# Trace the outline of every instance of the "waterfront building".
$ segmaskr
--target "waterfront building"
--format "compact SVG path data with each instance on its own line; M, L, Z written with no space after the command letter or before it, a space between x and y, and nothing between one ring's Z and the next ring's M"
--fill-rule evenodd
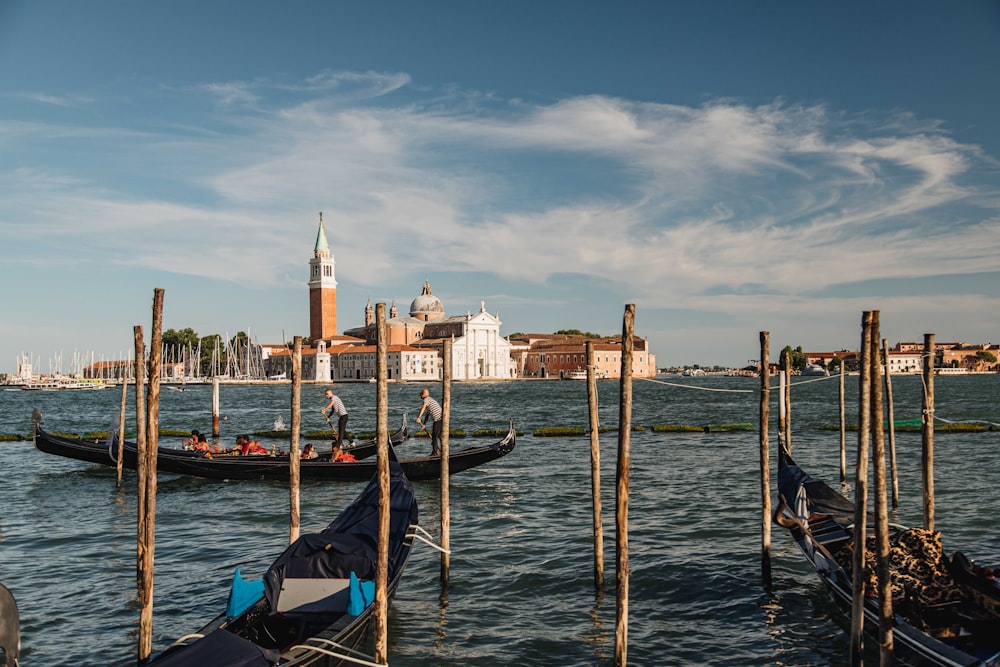
M618 379L621 375L621 337L590 338L564 334L520 334L510 340L514 346L515 364L523 378L554 378L565 379L587 372L586 344L588 340L593 340L595 373L598 378ZM635 378L654 378L657 372L655 355L650 352L647 340L634 335L632 373Z
M462 316L444 316L442 307L440 315L429 318L423 332L422 341L413 345L423 350L434 350L443 358L444 339L452 339L452 380L489 380L512 379L517 377L511 356L511 344L500 335L501 322L498 313L492 315L485 310L485 301L481 301L480 311L474 314L470 312ZM413 302L415 306L425 305L426 301L418 302L419 298ZM429 314L437 311L424 311Z

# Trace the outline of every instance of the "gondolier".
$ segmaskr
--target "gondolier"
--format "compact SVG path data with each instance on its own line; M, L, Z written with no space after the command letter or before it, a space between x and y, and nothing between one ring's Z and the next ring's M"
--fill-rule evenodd
M430 396L428 389L422 389L420 396L423 402L416 420L421 427L426 429L425 424L421 420L426 410L429 419L434 421L431 431L431 439L432 449L431 456L441 456L441 440L443 427L442 420L442 410L440 404Z
M348 419L348 413L341 399L333 393L332 388L325 391L326 398L330 401L320 410L327 422L332 424L330 419L335 415L339 415L338 421L336 438L334 442L335 446L341 446L345 436Z

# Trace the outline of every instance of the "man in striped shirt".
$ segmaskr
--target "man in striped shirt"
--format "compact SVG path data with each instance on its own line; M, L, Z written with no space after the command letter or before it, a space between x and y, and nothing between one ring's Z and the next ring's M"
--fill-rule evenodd
M431 456L441 456L442 418L442 410L440 405L435 399L431 398L428 389L422 389L420 396L423 402L416 420L421 427L426 429L425 424L421 420L426 410L429 419L433 421L433 426L431 430L431 439L432 449Z
M334 414L339 416L335 443L335 446L341 446L346 433L346 429L348 420L348 414L344 405L341 399L333 393L332 388L325 391L326 398L330 401L320 410L328 423L332 425L331 418Z

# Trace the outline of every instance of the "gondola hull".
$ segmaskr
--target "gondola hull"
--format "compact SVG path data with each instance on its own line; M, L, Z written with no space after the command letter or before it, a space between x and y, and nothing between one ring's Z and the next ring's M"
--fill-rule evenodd
M921 667L966 667L1000 665L1000 588L995 581L974 574L962 555L957 552L948 562L947 568L956 583L967 592L978 588L982 600L975 603L969 595L936 609L928 607L922 617L894 610L894 655L905 664ZM778 487L780 500L775 519L787 529L822 581L840 610L849 617L852 609L852 577L835 555L853 541L854 504L840 494L801 470L786 452L780 451L779 456ZM866 597L864 605L865 632L877 641L879 632L879 603L876 597ZM890 540L896 540L906 529L895 524L890 530Z
M323 531L304 535L286 549L269 567L260 582L259 599L242 609L224 612L193 634L183 638L147 663L165 667L192 667L209 664L221 667L249 665L295 667L330 661L331 655L359 657L351 652L364 638L375 615L371 597L354 609L355 599L343 606L321 589L325 586L358 576L370 582L375 576L379 519L379 483L375 475L358 498ZM418 511L414 490L397 462L390 462L389 494L390 498L387 598L391 600L408 562L418 521ZM296 590L291 605L285 595ZM354 580L348 597L354 597ZM307 599L301 598L303 590L308 590Z
M285 456L208 456L203 453L161 447L158 451L157 472L189 475L211 479L246 480L264 479L285 480L289 479L289 458ZM116 466L116 450L108 445L50 434L38 427L35 434L35 444L39 451L104 465ZM377 462L373 457L359 461L347 463L316 459L301 461L300 474L302 479L360 481L370 479L376 470ZM487 446L475 447L449 452L449 474L455 474L497 459L511 452L515 445L515 430L511 419L508 433L502 440ZM424 456L404 459L399 462L410 480L428 480L441 478L441 457ZM136 469L136 451L134 443L125 442L123 466L129 469ZM398 438L406 427L392 437Z

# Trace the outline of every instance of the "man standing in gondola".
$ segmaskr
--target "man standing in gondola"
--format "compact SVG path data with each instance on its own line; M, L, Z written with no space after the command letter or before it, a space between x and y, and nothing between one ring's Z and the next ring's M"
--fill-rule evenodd
M338 415L338 421L336 439L334 443L335 446L341 446L345 437L348 420L348 414L344 405L341 399L333 393L332 389L326 389L325 395L329 402L320 410L326 420L332 427L331 416Z
M416 420L421 427L426 429L425 424L421 420L426 410L429 419L433 421L433 426L431 430L431 439L432 449L431 456L441 456L441 440L443 427L442 418L442 410L440 404L430 396L428 389L422 389L420 396L423 402Z

